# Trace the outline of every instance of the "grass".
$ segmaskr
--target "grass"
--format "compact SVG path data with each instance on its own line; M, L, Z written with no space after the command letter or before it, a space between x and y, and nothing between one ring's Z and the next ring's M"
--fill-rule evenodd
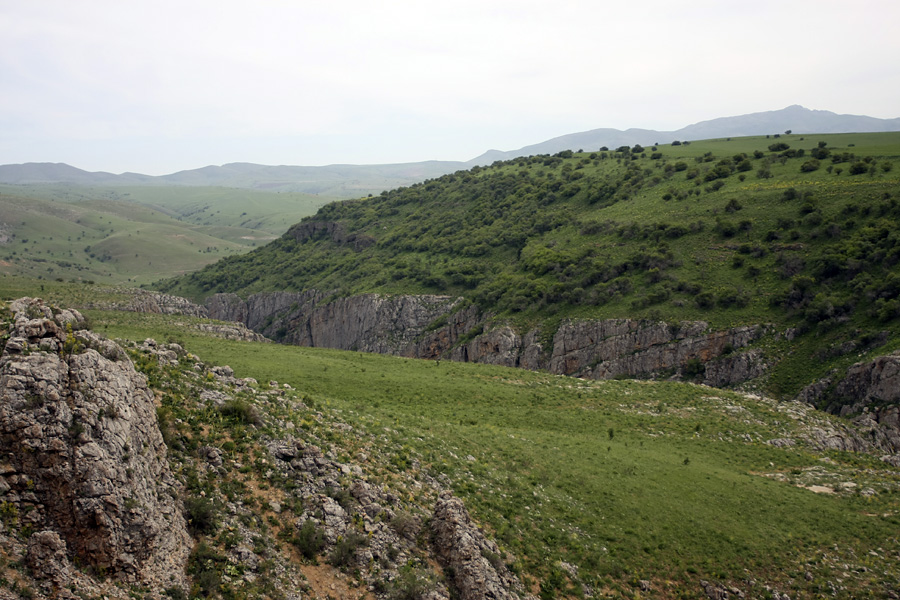
M738 583L749 575L802 595L824 593L826 581L843 578L841 597L876 593L886 585L897 585L899 482L898 475L870 456L819 452L800 444L792 448L775 448L764 441L788 436L799 440L812 421L827 423L834 418L817 413L799 419L788 405L687 384L622 381L589 382L531 372L480 365L421 361L359 353L234 342L203 337L189 328L190 319L178 318L183 327L161 316L91 311L96 330L108 336L177 338L207 362L230 365L238 376L288 383L299 390L307 403L374 435L393 453L394 469L419 468L448 483L518 562L513 566L528 578L554 582L553 594L576 594L575 581L623 594L641 579L649 579L668 596L698 589L699 578ZM806 484L815 481L855 483L855 492L823 496L797 486ZM577 566L578 577L558 576L559 560ZM872 488L873 496L858 493Z
M292 224L331 199L297 193L276 193L220 188L165 187L99 188L51 185L0 186L0 271L38 278L144 284L165 277L194 271L223 257L242 253L276 238Z

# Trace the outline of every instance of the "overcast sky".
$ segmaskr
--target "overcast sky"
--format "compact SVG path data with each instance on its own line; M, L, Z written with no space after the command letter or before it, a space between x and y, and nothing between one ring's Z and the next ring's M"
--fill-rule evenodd
M604 127L673 130L702 120L779 109L796 103L814 109L884 118L900 117L900 3L895 0L724 0L640 1L499 0L267 1L129 0L0 0L0 163L65 162L83 169L158 174L236 161L289 165L370 164L427 160L469 160L489 149L510 150L568 133Z

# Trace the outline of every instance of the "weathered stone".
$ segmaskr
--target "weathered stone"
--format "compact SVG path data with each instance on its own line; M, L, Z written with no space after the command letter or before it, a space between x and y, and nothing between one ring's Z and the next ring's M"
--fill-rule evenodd
M763 375L769 366L761 351L734 352L752 343L767 330L761 325L709 332L705 322L684 322L675 327L667 323L624 319L567 321L557 329L550 348L543 348L539 329L520 334L504 323L491 323L491 316L472 305L459 309L463 299L440 296L388 296L369 294L326 301L326 294L313 290L302 292L273 292L256 294L243 301L234 294L218 294L207 299L210 317L246 323L249 328L284 342L298 345L364 351L430 359L450 358L457 361L504 365L597 379L625 376L646 377L666 373L679 374L691 360L700 360L708 366L703 382L715 386L735 385Z
M521 588L517 578L509 572L504 563L499 558L500 552L496 545L487 539L472 521L462 501L445 491L436 503L431 524L435 551L444 568L453 573L452 583L461 600L481 600L488 598L499 600L521 598L515 590ZM499 557L493 564L485 555Z
M144 378L122 354L112 351L101 339L88 332L78 332L85 346L95 346L121 360L111 360L93 348L67 344L68 350L59 354L43 352L21 353L5 352L0 359L0 461L17 475L5 477L8 502L29 504L21 508L32 528L56 532L82 564L99 567L126 580L150 583L181 581L190 543L181 510L169 492L176 485L166 459L166 449L157 425L154 401ZM34 331L30 319L18 318L44 308L39 301L13 302L17 315L13 335L23 337ZM44 335L57 336L59 330L71 334L71 326L57 323L57 329L42 327ZM78 315L70 312L63 317L78 324Z
M136 289L130 289L130 303L120 308L136 312L201 317L207 317L206 309L182 297L151 291Z
M851 414L859 411L865 405L873 403L883 404L894 403L900 403L900 351L889 355L881 356L867 362L856 363L848 369L846 376L837 384L832 395L832 407L836 409L839 404L841 414Z
M856 415L854 419L857 425L869 428L869 438L862 442L892 453L900 453L900 351L868 361L857 363L850 367L843 378L835 385L832 381L838 377L833 375L809 385L800 392L797 399L811 403L833 413L848 417ZM825 441L829 444L842 445L841 441ZM850 443L851 448L860 444Z
M68 584L70 576L70 570L65 541L54 531L47 530L34 533L29 539L27 546L26 562L33 576L39 580L46 580L58 587L62 587Z

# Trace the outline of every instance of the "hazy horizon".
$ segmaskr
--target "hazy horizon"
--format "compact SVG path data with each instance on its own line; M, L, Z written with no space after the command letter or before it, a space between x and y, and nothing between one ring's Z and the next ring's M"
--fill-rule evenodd
M893 31L900 5L886 2L758 2L741 6L707 0L675 4L654 0L627 6L564 1L550 5L532 0L427 4L404 0L376 5L354 1L329 6L267 2L69 2L49 0L5 5L0 11L0 79L3 83L0 163L61 162L89 171L132 172L157 175L238 161L274 165L384 164L440 160L467 161L490 149L511 150L565 134L599 128L675 130L708 119L775 110L794 104L837 113L895 119L900 100L896 59L900 54L900 41Z

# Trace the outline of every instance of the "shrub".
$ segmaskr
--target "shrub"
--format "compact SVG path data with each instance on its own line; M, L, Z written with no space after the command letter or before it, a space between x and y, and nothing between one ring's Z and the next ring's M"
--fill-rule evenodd
M781 152L789 149L791 147L787 143L781 142L777 142L768 146L768 150L772 152Z
M725 205L725 211L729 213L733 213L742 209L743 207L737 199L733 198Z
M329 557L329 561L332 566L338 567L342 567L350 565L358 548L365 545L368 541L366 536L355 531L351 531L339 539L335 545Z
M687 361L683 367L682 372L684 378L691 379L696 379L702 377L705 373L705 364L698 358L694 358Z
M715 300L713 296L710 292L701 292L695 296L695 302L698 307L702 309L709 309L713 307L715 303Z
M298 530L297 535L291 540L305 559L312 560L321 552L325 544L323 533L312 520L306 519Z
M868 172L869 166L865 162L861 161L857 161L849 167L849 171L850 175L859 175Z
M225 558L219 554L205 542L201 542L191 554L188 563L188 573L194 577L195 583L191 592L191 596L197 596L210 597L219 590L221 583L221 577L219 573L220 566L226 562Z
M200 496L191 496L184 501L186 519L189 527L194 533L210 534L214 532L218 525L218 513L217 508L212 500L206 497Z
M390 584L388 595L389 600L419 600L426 597L436 588L436 584L431 573L420 569L415 569L408 564L402 567L398 575Z
M248 424L257 425L261 425L261 418L256 408L247 402L239 399L233 399L228 401L222 406L219 409L220 414L227 419L238 423L248 425Z
M802 164L800 168L801 172L812 172L818 170L820 166L820 162L816 159L812 159L807 161Z

